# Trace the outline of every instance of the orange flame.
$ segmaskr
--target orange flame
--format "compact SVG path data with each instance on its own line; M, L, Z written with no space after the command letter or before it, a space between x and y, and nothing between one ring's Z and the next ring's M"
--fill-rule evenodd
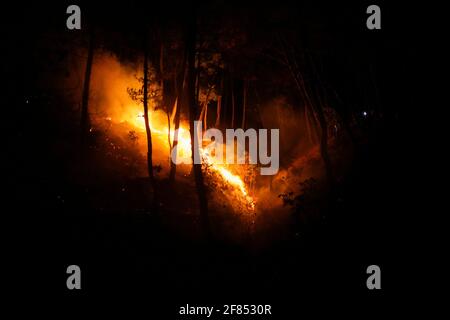
M209 166L211 170L218 173L222 178L225 181L234 188L239 191L240 197L248 209L253 210L255 209L255 201L249 194L245 184L241 177L238 175L234 174L223 165L224 164L215 163L214 158L212 157L200 147L200 154L205 164ZM158 134L167 137L169 133L169 129L167 125L167 117L161 112L156 111L149 114L150 127L153 134ZM187 157L191 157L191 143L189 131L185 126L180 125L178 139L177 152ZM131 121L133 125L140 129L141 131L145 131L145 121L142 113L140 113L135 119ZM174 130L172 126L170 132L170 137L173 142ZM163 139L167 145L168 149L168 140Z

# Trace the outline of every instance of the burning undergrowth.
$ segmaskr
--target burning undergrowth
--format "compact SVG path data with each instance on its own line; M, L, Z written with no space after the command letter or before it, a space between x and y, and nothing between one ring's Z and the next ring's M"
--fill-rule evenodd
M307 129L306 117L298 113L285 97L275 97L260 106L260 125L265 128L280 128L280 171L274 176L260 176L258 165L245 164L241 165L228 165L216 163L207 153L200 149L211 211L212 215L228 216L232 214L242 223L253 228L256 223L268 215L277 215L280 220L291 211L286 205L286 195L294 196L302 193L301 183L313 177L319 180L323 179L323 166L318 147L318 143ZM97 137L94 147L103 165L98 170L107 170L119 179L144 179L147 175L146 168L147 146L143 110L139 96L142 85L139 75L140 64L125 63L118 60L114 55L107 53L97 53L94 60L91 83L91 99L90 103L91 127L90 134ZM185 209L197 205L192 197L185 201L180 200L187 193L194 193L191 165L183 164L177 165L176 188L167 182L171 165L171 149L174 137L174 117L177 106L177 99L170 99L170 106L161 107L160 85L155 77L150 77L149 123L152 131L154 172L161 188L160 193L167 193L169 196L161 196L159 205L172 212L181 211L188 215L195 214L195 209ZM182 109L178 142L178 156L190 156L191 149L187 111Z

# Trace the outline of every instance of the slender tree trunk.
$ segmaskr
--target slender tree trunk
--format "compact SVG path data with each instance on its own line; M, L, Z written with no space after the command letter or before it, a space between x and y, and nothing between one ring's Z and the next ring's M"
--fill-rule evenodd
M319 123L320 129L320 148L321 156L325 166L326 179L330 188L333 188L334 184L334 180L332 167L330 158L328 150L328 127L324 113L323 108L320 102L316 103L312 100L309 93L303 78L304 77L300 75L302 86L310 103L313 108L313 114L317 116L317 119Z
M178 103L177 104L178 94L177 87L178 81L177 83L178 77L178 73L179 72L175 71L173 79L173 87L175 91L175 98L173 106L170 117L171 123L174 123L174 120L177 109Z
M148 109L148 51L147 36L147 32L144 35L144 63L143 70L144 74L143 93L144 116L146 132L147 144L147 166L149 178L153 188L154 194L156 191L155 182L153 173L152 152L152 141L151 130L149 122Z
M200 56L199 54L195 54L194 59L194 68L195 78L195 82L194 86L195 86L195 99L197 106L199 102L200 86Z
M320 136L320 146L321 156L325 166L326 176L330 189L333 189L334 185L334 181L331 162L328 150L328 135L327 124L323 110L323 106L317 104L313 100L308 90L298 63L297 62L296 54L294 48L288 44L286 42L281 36L280 38L280 43L283 49L283 53L286 64L289 69L300 94L304 99L307 105L311 106L313 115L317 115L321 133Z
M208 108L208 103L205 103L205 107L204 120L204 129L206 132L207 128L207 124Z
M171 126L170 113L168 109L166 113L167 118L168 128L168 136L167 136L169 148L169 159L170 157L170 150L172 149L171 134Z
M207 129L207 123L206 125L207 117L207 112L209 97L213 88L212 86L208 88L207 94L205 100L205 102L201 105L203 105L201 110L200 115L198 118L198 120L203 122L205 132Z
M320 150L322 159L324 163L326 173L326 177L328 184L331 189L334 187L334 181L333 172L328 150L328 140L327 123L324 114L322 106L314 102L306 86L303 76L298 67L295 56L290 57L288 48L286 43L282 42L284 45L286 61L296 85L299 91L300 95L304 97L306 104L312 107L313 111L313 115L317 115L317 119L319 123L321 132L320 137Z
M322 106L318 106L316 107L319 122L321 130L320 141L320 147L321 155L325 165L326 175L328 182L329 186L333 188L334 182L332 166L328 150L328 129L326 120L324 115Z
M221 108L222 100L222 96L218 96L217 106L216 119L215 124L215 128L219 128L220 126L220 122Z
M310 96L307 89L302 75L298 72L299 76L297 83L299 86L299 90L303 91L304 95L306 98L308 104L312 107L313 111L313 116L317 115L317 119L319 123L321 133L320 134L320 150L322 159L324 162L326 174L327 181L330 187L334 187L334 181L331 162L329 155L328 148L328 140L327 123L324 114L322 106L314 103Z
M222 97L224 89L224 80L223 73L220 82L219 94L217 100L216 119L215 124L215 128L219 128L220 124L220 120L222 104Z
M180 96L178 93L175 102L175 108L174 129L174 136L172 145L170 149L169 160L170 158L170 166L169 179L170 183L173 183L175 179L176 171L176 159L177 155L176 152L172 155L173 151L174 151L178 144L178 136L179 138L178 132L180 120L178 115L180 107Z
M322 100L320 91L317 89L316 91L317 103L312 104L314 105L321 131L320 138L320 147L321 155L323 159L325 165L326 175L330 188L333 189L334 185L334 179L332 166L328 148L328 124L325 117L324 110L324 105ZM310 56L310 60L311 66L313 71L316 71L314 61ZM304 85L306 91L307 89L303 78L302 76L301 80ZM317 77L319 75L315 72ZM320 80L318 77L319 82L320 84ZM312 89L309 90L312 92Z
M90 82L94 52L94 28L90 26L89 37L89 42L88 53L85 72L85 77L84 81L82 97L81 116L81 139L82 145L85 145L86 137L88 133L90 124L89 113L88 109L90 88Z
M328 128L327 124L323 110L323 106L318 103L316 103L312 100L305 83L302 75L299 72L299 76L302 89L304 92L308 102L312 106L313 112L313 116L317 116L320 128L320 148L321 156L325 166L326 179L330 188L334 186L333 172L328 150Z
M183 55L180 72L178 74L176 81L176 95L177 95L175 116L174 121L174 137L173 142L172 149L177 147L178 143L178 134L177 130L179 130L180 124L181 108L182 110L183 98L184 84L186 76L187 52L185 48ZM176 153L175 155L175 159L172 159L170 173L169 178L170 182L174 182L176 174L176 165L173 160L176 160Z
M165 89L164 70L164 45L162 41L161 37L159 37L161 42L160 46L159 61L160 81L160 85L162 97L162 108L165 113L166 113L167 119L168 132L167 139L169 147L169 160L170 158L170 153L172 148L172 144L170 135L171 129L171 124L170 117L171 111L169 105L169 100L167 96L167 93Z
M208 205L201 167L201 163L195 163L194 160L195 154L199 154L199 150L195 148L194 139L194 122L197 118L197 106L195 82L196 82L195 67L195 59L196 27L196 18L194 14L189 26L187 40L188 66L187 94L189 106L189 110L190 130L193 166L193 170L200 208L200 216L202 229L206 238L210 238L210 232L208 210Z

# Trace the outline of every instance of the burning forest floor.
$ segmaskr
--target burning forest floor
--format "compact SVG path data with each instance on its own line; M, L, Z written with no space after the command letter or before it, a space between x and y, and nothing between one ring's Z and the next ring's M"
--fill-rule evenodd
M179 237L201 242L202 234L199 217L199 206L193 177L189 169L185 168L178 173L174 182L168 181L167 172L156 171L156 194L153 193L152 185L146 175L145 164L145 156L136 153L136 149L126 149L119 139L112 137L98 136L94 139L101 142L90 148L83 161L78 158L67 169L73 180L73 190L68 192L83 195L72 202L83 211L93 211L99 215L106 216L118 214L154 217L165 228ZM215 239L221 242L239 245L252 249L268 246L273 242L285 240L300 233L311 224L320 223L324 216L323 212L327 198L323 165L318 146L312 148L304 155L295 159L288 168L283 169L273 178L266 178L250 191L255 200L255 208L250 210L232 202L240 200L228 195L234 189L225 183L219 183L207 175L205 179L207 190L211 231ZM329 145L336 169L342 175L349 169L348 165L351 155L348 150L342 154L342 140L339 146L334 141ZM64 200L64 206L70 206L66 195L62 194L57 196Z

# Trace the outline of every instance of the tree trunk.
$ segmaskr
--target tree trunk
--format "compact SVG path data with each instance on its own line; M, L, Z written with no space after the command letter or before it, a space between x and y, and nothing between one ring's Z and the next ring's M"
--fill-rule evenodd
M320 129L320 150L322 159L324 163L326 176L327 181L330 188L334 187L334 181L331 162L329 155L328 148L328 128L327 124L323 110L323 106L319 103L315 103L311 97L310 93L309 93L302 75L299 73L299 81L301 85L303 91L308 103L312 106L313 111L313 115L316 116L319 123Z
M334 183L333 172L328 150L328 127L323 110L323 107L320 101L316 103L316 102L312 100L311 96L308 92L307 88L302 75L300 75L300 81L306 96L313 110L313 115L316 116L319 123L320 129L320 151L323 162L324 162L326 178L329 186L332 190Z
M318 105L312 100L305 83L302 75L298 72L298 77L296 81L298 85L300 91L303 91L303 93L306 98L307 103L312 107L313 111L313 116L317 115L317 119L319 123L320 129L320 148L321 156L325 166L326 176L328 183L331 189L334 184L331 161L329 156L328 147L328 136L327 123L324 114L322 105Z
M215 128L219 128L220 126L220 120L221 110L222 100L222 96L219 95L218 97L217 104L216 119L215 124Z
M170 157L170 150L172 149L171 134L171 124L169 108L166 113L168 126L168 136L167 136L169 148L169 159Z
M151 129L149 124L148 107L148 53L147 36L147 32L144 35L144 63L143 70L144 74L143 93L144 116L146 132L147 144L147 150L148 148L147 157L147 167L151 185L152 185L154 193L156 192L155 182L153 174L152 153L152 142Z
M170 157L170 151L172 147L172 145L170 135L171 128L170 115L169 99L168 99L165 86L164 75L164 45L161 39L160 38L161 43L160 45L159 62L160 84L162 99L162 108L164 112L165 112L167 117L168 133L167 140L168 138L169 152L169 159Z
M219 128L220 124L221 113L222 105L222 97L224 89L224 80L223 75L221 78L219 92L220 90L217 100L217 106L216 115L215 128Z
M94 31L93 27L90 27L89 36L89 42L88 53L85 72L85 77L84 81L82 97L81 116L81 141L83 146L85 145L86 137L88 133L89 129L90 123L88 108L90 88L90 82L94 52Z
M325 105L324 104L321 97L321 93L317 87L316 93L316 101L318 102L313 104L314 108L316 112L321 131L320 138L320 147L321 155L323 159L325 165L326 175L329 187L333 190L334 184L334 179L332 166L331 161L328 150L328 124L325 117L324 110ZM314 61L310 55L310 62L313 72L315 72L319 83L320 83L320 79L316 70L315 66ZM301 80L304 85L306 91L307 89L303 77ZM310 92L313 93L311 88Z
M198 118L199 121L203 121L204 128L205 132L207 129L207 114L208 102L210 94L213 88L211 85L208 89L206 97L201 110L200 115ZM196 101L198 102L198 98Z
M175 102L175 106L174 130L174 136L172 145L170 149L170 155L169 153L170 161L169 183L173 183L174 182L176 173L176 158L177 156L176 151L172 156L173 150L177 147L178 143L178 138L179 136L177 131L179 128L180 118L178 112L179 114L180 104L180 96L178 93Z
M183 55L180 72L178 74L176 81L176 96L177 94L176 103L176 108L174 122L174 136L173 140L172 149L177 147L178 143L178 135L177 131L180 126L180 119L183 100L183 92L186 73L187 54L187 50L185 48ZM170 173L169 178L170 182L174 182L176 173L176 164L173 162L177 159L172 159ZM176 157L176 153L174 156Z
M195 100L197 105L199 103L200 85L200 56L199 54L195 54L194 58L194 62L193 69L195 74L194 79L195 77L195 85L194 83L195 90L194 88L195 94Z
M311 105L313 116L317 115L317 119L319 123L321 132L320 137L320 150L322 159L324 163L327 181L331 190L334 186L334 181L333 172L328 150L328 132L327 124L323 110L323 106L316 103L313 100L304 80L303 76L299 68L295 57L292 48L288 48L288 45L282 41L282 45L284 46L286 62L291 72L291 76L292 76L301 96L303 97L306 103L306 107Z
M323 106L314 102L310 94L313 90L308 90L298 63L295 49L290 45L280 36L280 43L282 47L285 62L288 67L299 92L300 96L304 99L306 106L311 106L313 115L317 115L321 133L320 136L320 150L322 159L324 163L326 174L326 179L331 190L334 186L334 181L331 162L328 150L328 132L327 124L323 110Z
M204 129L206 132L207 128L207 124L208 108L208 104L209 103L205 102L205 106L204 119Z
M197 118L197 106L195 82L196 82L195 65L195 56L196 50L195 46L196 40L196 18L194 13L188 29L187 42L186 48L188 55L188 72L187 91L187 95L189 106L190 135L191 137L191 146L193 165L193 170L200 208L200 218L203 232L206 238L210 237L209 219L208 212L208 205L201 167L201 163L194 163L195 154L200 151L195 147L194 140L194 122Z
M321 130L320 141L320 147L321 155L325 165L326 175L329 186L332 188L334 184L333 172L330 158L328 150L328 129L326 120L323 112L323 108L320 104L316 109Z

